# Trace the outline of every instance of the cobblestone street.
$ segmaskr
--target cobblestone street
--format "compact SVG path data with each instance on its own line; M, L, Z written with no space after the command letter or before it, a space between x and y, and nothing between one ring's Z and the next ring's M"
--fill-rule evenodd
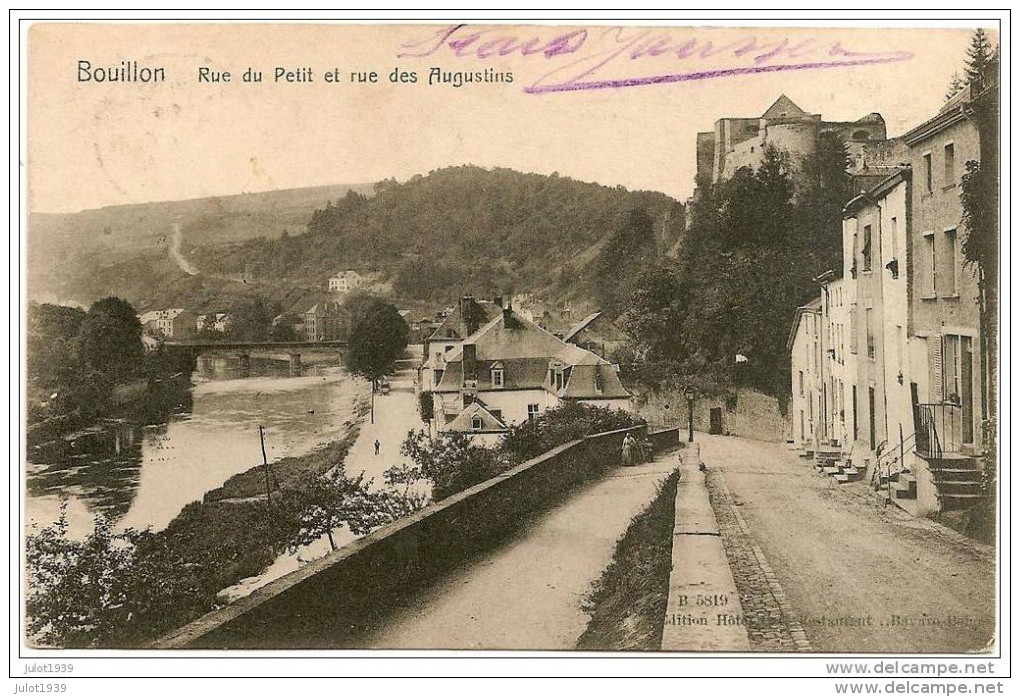
M753 651L793 652L808 648L806 640L799 647L793 637L791 625L796 622L783 608L775 594L766 571L761 565L754 541L736 510L722 474L718 471L710 471L707 480L709 493L730 566L740 597L750 644Z
M995 632L995 550L928 520L914 518L894 506L884 506L863 481L842 485L814 472L810 461L799 458L786 444L698 434L702 458L708 467L708 487L743 608L752 651L877 652L980 652L990 650Z

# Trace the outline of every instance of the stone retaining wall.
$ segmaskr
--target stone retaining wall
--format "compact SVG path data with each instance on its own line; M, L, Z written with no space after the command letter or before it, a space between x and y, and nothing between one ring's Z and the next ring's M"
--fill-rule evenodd
M419 512L384 527L261 588L221 610L209 614L159 640L152 648L174 649L243 648L357 648L359 636L383 622L387 614L409 592L425 586L448 569L523 527L532 515L562 499L574 487L594 479L619 464L623 436L629 431L639 438L648 435L654 445L677 442L677 431L651 434L643 426L594 435L559 446L500 475L436 503Z

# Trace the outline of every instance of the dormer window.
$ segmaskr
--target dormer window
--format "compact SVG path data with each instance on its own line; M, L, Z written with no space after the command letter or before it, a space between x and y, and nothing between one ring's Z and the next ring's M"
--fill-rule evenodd
M481 417L477 415L473 415L471 419L471 426L472 430L478 431L482 430L483 426L483 421Z
M493 388L504 388L504 370L502 365L496 362L491 369L491 383Z
M564 365L558 361L554 361L550 364L549 375L549 384L552 389L557 392L561 390L565 384L564 375Z

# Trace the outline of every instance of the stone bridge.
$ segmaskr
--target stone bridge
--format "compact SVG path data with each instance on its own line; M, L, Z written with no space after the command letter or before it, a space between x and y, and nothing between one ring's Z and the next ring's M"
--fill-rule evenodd
M176 351L187 352L193 360L202 355L235 355L240 359L242 369L249 368L252 354L289 361L291 373L301 373L301 357L303 353L335 351L339 354L346 348L348 342L339 340L327 341L272 341L262 342L228 341L219 342L205 341L188 341L166 341L164 346Z

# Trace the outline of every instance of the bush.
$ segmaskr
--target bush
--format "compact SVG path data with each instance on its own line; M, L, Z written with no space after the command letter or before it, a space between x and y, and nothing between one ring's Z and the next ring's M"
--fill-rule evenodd
M411 431L402 446L401 452L412 460L414 465L404 476L413 479L432 481L434 499L440 500L482 482L512 467L512 460L499 450L473 445L470 438L460 433L443 434L433 442L423 431Z
M614 410L573 402L567 402L536 417L511 427L500 445L500 449L519 463L540 455L559 445L590 435L632 427L645 423L642 419L622 410Z

